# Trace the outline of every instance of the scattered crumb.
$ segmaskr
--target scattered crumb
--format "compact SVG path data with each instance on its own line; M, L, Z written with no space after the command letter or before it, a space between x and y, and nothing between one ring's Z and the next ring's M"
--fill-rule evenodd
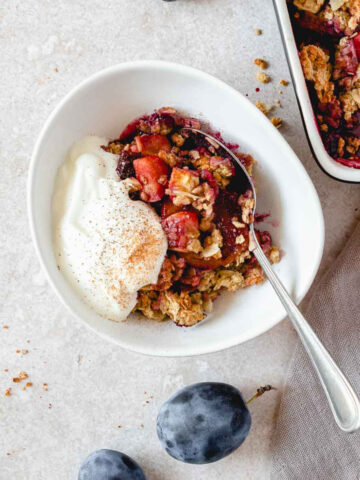
M10 456L11 454L8 452L6 452L6 456Z
M262 30L257 28L255 30L255 34L259 36L262 35Z
M144 424L141 423L140 426L142 428L144 428Z
M118 430L119 429L123 427L120 425L117 426Z
M280 89L279 94L282 95L283 93L282 89L281 91Z
M53 405L51 404L53 403L49 403L49 404L48 408L51 409Z
M150 403L149 400L145 400L147 401L144 403L149 404Z
M19 377L14 377L13 380L14 383L18 383L27 378L28 378L28 374L26 372L22 371L21 371L18 376Z
M48 384L47 383L43 383L43 389L44 391L48 391Z
M267 115L272 108L272 105L269 105L264 103L260 101L256 102L256 107L265 115Z
M7 397L11 395L11 388L9 388L5 390L5 396Z
M2 328L5 329L9 329L9 326L7 325L3 325Z
M26 384L26 388L28 388L32 386L32 383L31 382L27 382Z
M276 101L276 106L280 108L281 108L281 103L279 99Z
M286 80L280 80L280 84L284 86L286 86L290 83Z
M257 72L256 75L256 79L261 83L269 83L271 79L266 73L262 72Z
M27 338L26 343L30 343L30 340L28 339Z
M273 117L272 119L271 117L271 122L276 128L280 129L282 126L282 119L279 117Z
M17 349L16 348L15 353L20 353L20 351L21 350Z
M54 68L54 72L58 73L56 72L58 72L58 68L56 67Z
M27 349L22 349L21 354L24 355L28 354L29 353Z
M262 69L267 69L269 65L268 66L268 62L262 59L258 58L256 58L253 63L254 63L254 65L258 66Z
M4 370L4 372L8 372L9 371L6 367Z

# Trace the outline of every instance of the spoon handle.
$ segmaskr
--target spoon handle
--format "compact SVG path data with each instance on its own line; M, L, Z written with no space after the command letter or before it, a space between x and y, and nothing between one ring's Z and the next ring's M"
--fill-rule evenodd
M319 378L324 390L336 422L341 430L348 433L356 431L360 426L360 404L357 396L348 381L297 307L294 302L273 270L267 258L256 240L257 246L253 252L271 284L276 292L296 330L310 358Z

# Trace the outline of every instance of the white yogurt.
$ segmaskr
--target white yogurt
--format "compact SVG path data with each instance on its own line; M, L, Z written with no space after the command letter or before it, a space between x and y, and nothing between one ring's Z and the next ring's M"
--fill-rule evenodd
M53 228L55 253L59 269L87 304L103 317L117 321L125 320L136 304L138 290L148 284L156 283L167 249L167 240L160 224L159 218L150 206L140 201L132 201L129 197L128 192L130 187L127 181L119 181L115 170L117 165L117 156L103 151L100 146L108 143L108 139L92 136L88 136L75 144L57 174L53 197Z

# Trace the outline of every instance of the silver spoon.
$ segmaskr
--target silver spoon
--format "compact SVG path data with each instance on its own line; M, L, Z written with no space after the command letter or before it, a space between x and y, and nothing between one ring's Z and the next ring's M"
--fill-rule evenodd
M274 272L255 235L254 224L250 223L249 227L254 245L253 253L278 296L295 328L312 362L324 390L336 422L340 429L348 433L355 432L360 426L360 402L350 384L295 304L278 277ZM245 168L235 154L216 138L200 130L193 128L182 128L205 136L217 144L229 154L240 168L244 176L243 180L248 185L243 191L250 190L254 198L253 217L256 209L256 191L252 180Z

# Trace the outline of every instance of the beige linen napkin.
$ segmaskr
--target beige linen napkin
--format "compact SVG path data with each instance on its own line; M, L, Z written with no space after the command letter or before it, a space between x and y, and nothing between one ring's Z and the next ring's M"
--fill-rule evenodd
M312 366L300 342L292 359L281 403L278 421L273 443L273 462L270 480L360 480L360 433L346 434L340 431L334 421L325 396ZM305 313L308 320L333 357L350 381L356 392L360 395L360 223L344 247L342 252L321 280Z

